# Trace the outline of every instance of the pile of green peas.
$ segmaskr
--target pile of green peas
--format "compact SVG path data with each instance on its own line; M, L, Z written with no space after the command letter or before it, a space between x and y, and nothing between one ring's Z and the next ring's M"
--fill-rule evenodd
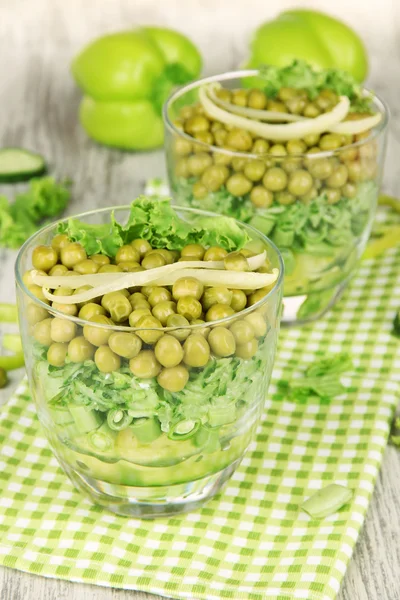
M47 348L47 360L53 367L63 367L67 359L77 364L92 358L101 373L111 373L127 363L133 375L140 379L156 378L161 387L171 392L181 391L188 381L190 368L203 368L212 357L221 358L235 355L244 360L252 358L257 351L259 342L267 333L266 315L262 308L256 309L224 325L212 325L216 321L232 316L255 304L269 292L270 287L252 291L228 288L224 286L204 287L203 283L192 277L182 277L171 286L141 286L108 293L91 301L75 304L51 303L51 308L59 311L57 316L32 301L27 306L27 317L34 339ZM222 260L227 270L246 271L249 267L247 259L252 253L246 250L229 253L220 246L205 248L198 244L188 244L180 251L152 248L147 240L137 239L119 248L114 261L102 254L88 256L81 244L70 241L66 235L60 234L54 237L50 245L37 246L32 253L32 267L42 274L53 276L71 276L110 272L138 272L163 266L178 261L209 260ZM49 305L41 287L32 282L32 271L27 271L22 278L30 293ZM84 285L75 290L67 287L58 288L54 293L61 296L77 294L91 288ZM63 318L63 313L68 317L78 317L86 322L83 327L71 319ZM132 331L112 330L114 325L129 327ZM258 271L267 273L269 268L266 263Z
M366 131L357 135L344 135L332 133L310 134L301 139L293 139L283 143L259 137L243 129L239 129L208 117L201 104L183 106L174 124L187 136L176 136L173 143L174 165L173 179L194 179L192 191L194 198L198 201L223 187L235 197L247 197L255 208L268 208L275 202L281 205L289 205L298 201L308 204L324 191L329 204L336 204L343 197L352 198L357 194L357 183L375 178L377 171L377 147L374 141L368 141L358 146L350 146L355 142L368 139L371 132ZM282 86L276 98L270 99L261 89L220 89L215 92L223 101L243 107L293 114L313 118L333 108L340 98L330 89L322 90L315 99L311 100L306 91ZM355 119L364 118L364 114L353 112L347 118ZM331 152L330 156L312 156L322 152ZM243 154L251 155L248 159ZM237 157L233 153L241 153Z

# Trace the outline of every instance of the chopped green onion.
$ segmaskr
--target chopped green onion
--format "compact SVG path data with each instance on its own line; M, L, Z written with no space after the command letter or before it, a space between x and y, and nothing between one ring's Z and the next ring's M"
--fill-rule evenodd
M18 321L18 313L17 306L12 304L0 303L0 322L15 323L19 322Z
M312 519L321 519L335 513L352 499L353 495L353 491L350 489L338 484L331 484L318 491L301 504L301 509L311 516Z
M4 349L13 352L17 353L22 351L22 342L21 338L19 334L4 334L2 340L2 345Z
M112 430L119 431L124 429L129 426L133 419L127 412L121 409L113 409L108 411L107 418L107 422L109 426Z
M159 421L155 418L139 418L134 420L130 427L133 433L140 443L145 444L151 443L161 435L161 429Z
M184 420L174 424L168 434L168 438L172 440L186 440L194 436L200 426L200 421L194 420Z
M75 405L71 404L69 407L70 412L75 422L76 428L78 432L82 434L87 433L98 428L103 421L103 417L99 412L81 405Z
M104 452L113 449L117 433L109 428L107 423L105 420L99 429L89 432L87 436L89 444L94 450Z

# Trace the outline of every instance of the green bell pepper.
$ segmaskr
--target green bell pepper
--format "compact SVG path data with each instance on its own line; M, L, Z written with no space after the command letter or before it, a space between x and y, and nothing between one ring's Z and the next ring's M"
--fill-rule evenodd
M288 65L295 59L303 59L310 63L317 68L337 68L347 71L359 82L363 82L368 72L368 63L366 50L359 36L344 23L332 17L317 11L301 9L286 11L278 15L276 19L266 22L257 29L251 43L251 55L246 67L251 68L257 68L264 64L282 67Z
M92 42L73 60L72 67L73 76L84 93L80 108L80 120L83 127L91 138L103 144L129 150L146 150L160 146L163 142L163 124L161 114L162 105L169 95L174 86L182 84L196 78L201 70L202 61L199 52L190 40L176 31L154 27L143 28L107 35Z

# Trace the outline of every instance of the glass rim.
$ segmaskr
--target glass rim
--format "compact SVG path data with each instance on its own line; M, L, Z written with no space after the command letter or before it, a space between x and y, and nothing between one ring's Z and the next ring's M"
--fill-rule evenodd
M253 232L267 244L276 254L279 265L279 274L274 286L266 295L253 305L229 316L218 320L196 324L181 325L170 327L155 328L133 327L114 324L110 325L90 321L66 314L50 306L38 298L28 289L23 280L21 265L22 259L28 248L37 238L57 227L60 223L64 223L71 219L80 219L84 217L120 210L130 210L131 204L95 209L59 219L41 228L27 239L19 250L14 268L16 284L26 296L39 307L43 308L53 316L73 322L77 325L83 327L87 325L118 332L133 333L137 331L160 331L167 332L188 329L195 332L206 327L224 326L224 324L251 313L263 306L277 294L282 287L284 272L284 263L281 253L273 241L254 227L231 217L237 223L243 228L248 229ZM219 213L177 205L173 205L174 210L211 217L220 217Z
M378 137L386 129L389 119L390 112L388 106L384 100L367 88L362 88L363 93L370 95L377 106L379 111L383 116L382 120L373 128L368 138L362 139L343 146L337 149L318 152L309 154L305 153L289 154L282 156L271 154L268 152L261 154L249 153L225 149L196 139L176 127L169 117L169 110L174 102L186 93L203 85L210 83L257 76L261 72L257 69L245 69L247 70L228 71L221 74L205 77L184 85L175 90L168 98L163 105L163 120L166 129L180 137L198 145L206 150L220 153L228 156L249 159L272 158L278 161L290 158L305 158L314 160L319 158L323 158L333 156L345 150L362 146Z

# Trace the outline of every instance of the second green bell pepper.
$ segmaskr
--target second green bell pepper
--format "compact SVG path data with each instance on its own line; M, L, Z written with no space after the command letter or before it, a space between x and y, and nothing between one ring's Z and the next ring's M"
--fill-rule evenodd
M146 150L160 146L163 142L163 126L161 114L162 105L175 85L183 84L197 77L201 71L202 61L198 50L190 40L176 31L154 27L145 27L130 31L126 31L104 36L90 43L72 62L72 72L76 81L85 94L80 105L80 121L89 136L100 143L130 150Z
M261 25L254 34L251 44L251 56L246 66L250 68L257 68L264 64L282 67L291 63L295 59L302 59L320 69L337 68L348 72L359 82L363 82L368 72L368 63L366 50L359 36L352 29L342 22L328 15L318 11L303 9L284 11L276 18Z

